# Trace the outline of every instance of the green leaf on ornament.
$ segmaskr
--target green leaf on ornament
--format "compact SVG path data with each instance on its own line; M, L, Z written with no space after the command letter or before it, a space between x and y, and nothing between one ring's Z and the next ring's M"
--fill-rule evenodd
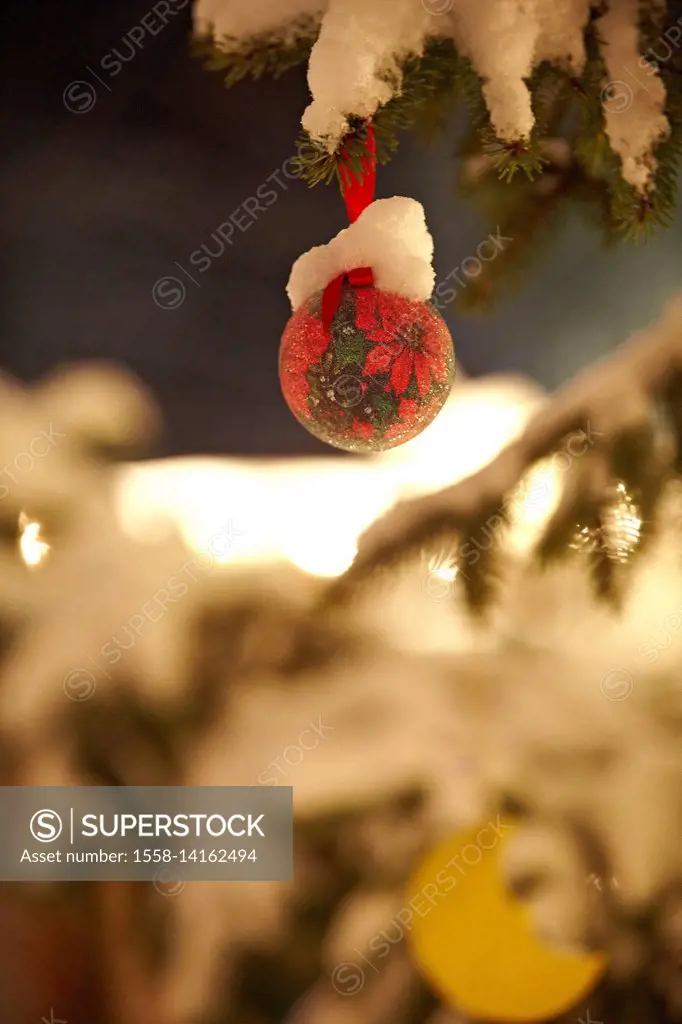
M311 368L306 372L306 376L310 389L311 395L317 398L321 398L321 387L317 373Z
M335 367L339 369L344 369L351 365L363 366L366 354L366 345L361 335L357 334L340 344L334 354L334 359Z
M330 346L324 354L322 360L322 365L326 373L331 370L334 357L333 353Z
M409 400L418 400L420 396L414 373L412 373L408 386L403 397Z
M396 407L394 403L384 395L380 395L375 399L372 418L376 427L381 430L385 429L393 423L396 417Z

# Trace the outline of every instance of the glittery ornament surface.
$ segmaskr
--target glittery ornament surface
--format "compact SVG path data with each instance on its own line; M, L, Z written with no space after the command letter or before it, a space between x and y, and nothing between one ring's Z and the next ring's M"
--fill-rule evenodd
M354 287L346 284L328 335L321 320L322 292L314 296L293 313L282 335L279 361L281 388L289 408L308 431L331 446L350 451L380 451L395 447L413 438L429 425L445 403L454 379L454 355L451 336L444 321L432 305L369 287Z

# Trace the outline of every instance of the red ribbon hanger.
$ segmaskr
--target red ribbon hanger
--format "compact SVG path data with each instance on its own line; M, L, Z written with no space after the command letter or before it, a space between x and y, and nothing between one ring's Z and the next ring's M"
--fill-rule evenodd
M366 151L362 161L362 173L358 179L348 164L347 152L341 151L339 168L342 191L350 224L354 223L366 207L374 201L376 173L376 144L372 123L367 123ZM325 330L328 333L341 301L343 285L346 277L352 286L365 287L375 284L372 269L368 267L361 267L342 273L328 284L323 293L321 317Z

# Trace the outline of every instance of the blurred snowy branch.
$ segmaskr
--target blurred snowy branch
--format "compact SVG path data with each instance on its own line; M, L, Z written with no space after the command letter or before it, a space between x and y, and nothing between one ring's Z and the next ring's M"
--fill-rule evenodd
M651 659L641 652L682 603L679 527L682 508L674 462L638 457L618 462L619 445L655 427L651 402L664 392L671 401L666 436L676 437L681 311L677 303L650 332L543 404L517 441L478 473L446 491L407 501L369 530L355 567L335 582L312 576L288 564L227 557L212 534L191 551L178 534L131 536L116 515L112 455L151 435L157 416L137 384L112 371L81 370L27 390L2 382L0 461L8 467L50 423L60 440L13 483L0 505L3 650L0 709L4 778L16 783L184 784L286 784L295 786L296 870L293 883L191 884L161 906L138 887L97 888L109 939L111 1000L122 1024L191 1024L222 1008L239 1022L315 1024L427 1024L436 1008L401 940L352 1001L333 984L333 969L394 918L415 861L439 838L469 823L512 811L520 823L506 850L509 884L529 900L539 930L550 942L604 948L617 981L640 974L677 1008L682 996L673 950L680 946L682 795L682 647L670 636ZM566 461L556 522L575 514L585 493L606 512L610 477L635 467L628 485L655 496L648 550L626 566L633 582L618 613L595 598L589 579L590 556L575 550L542 573L531 548L512 547L509 533L499 528L500 580L489 621L470 618L455 537L509 498L528 469L558 446ZM42 526L49 552L31 572L17 536L21 514ZM437 568L447 589L438 599L425 584L436 534L445 548ZM162 969L147 974L148 943L162 940L166 951ZM539 477L509 513L529 516ZM593 440L579 448L562 442L580 430ZM612 687L613 672L624 672L632 685Z

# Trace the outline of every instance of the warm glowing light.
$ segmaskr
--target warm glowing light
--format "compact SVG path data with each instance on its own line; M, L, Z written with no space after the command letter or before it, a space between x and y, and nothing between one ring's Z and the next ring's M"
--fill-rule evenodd
M430 576L439 580L446 582L453 582L458 574L459 570L453 557L449 557L442 555L432 556L428 561L427 571Z
M21 531L19 546L22 558L29 568L36 568L43 562L49 551L49 545L40 538L41 527L40 523L30 520L22 513L19 524Z
M360 535L400 499L432 492L460 480L482 467L519 433L542 396L536 389L516 381L467 382L460 392L456 385L449 403L423 434L399 448L377 456L341 459L313 458L268 460L246 459L174 459L123 468L118 493L119 519L126 533L141 538L161 538L166 531L177 529L190 547L198 551L215 550L211 538L230 532L231 543L220 542L221 562L288 561L314 576L329 577L341 575L354 560ZM510 544L527 549L558 499L560 489L556 472L546 466L534 470L525 492L513 500ZM432 575L445 582L452 582L459 571L451 559L434 563Z
M285 459L272 461L222 459L210 460L182 459L126 468L119 491L119 519L126 532L141 539L157 536L175 525L188 545L198 551L214 550L213 537L220 538L221 561L248 562L288 561L314 576L330 577L342 574L354 560L359 535L397 500L396 480L369 460ZM227 529L234 541L226 545L221 539Z
M139 540L159 542L173 532L179 532L191 550L210 553L216 563L290 562L311 575L333 577L342 574L352 564L361 534L397 501L443 488L476 472L518 435L543 396L531 386L505 380L467 384L459 391L457 387L440 415L421 435L405 445L378 456L341 459L306 458L269 460L220 458L173 459L121 467L117 491L118 519L124 531ZM531 550L561 498L567 460L546 459L533 466L506 500L505 510L510 527L504 539L509 551L524 554ZM639 541L641 522L636 505L622 483L617 485L607 528L614 556L624 561ZM20 549L25 563L33 569L42 563L50 548L40 535L41 526L22 515ZM427 576L444 584L451 584L459 574L457 551L446 551L428 561ZM585 544L593 542L590 530L580 540Z
M637 506L628 491L624 483L620 482L616 487L616 495L614 503L606 517L606 528L608 543L613 558L620 562L627 562L639 543L640 539L642 521Z

